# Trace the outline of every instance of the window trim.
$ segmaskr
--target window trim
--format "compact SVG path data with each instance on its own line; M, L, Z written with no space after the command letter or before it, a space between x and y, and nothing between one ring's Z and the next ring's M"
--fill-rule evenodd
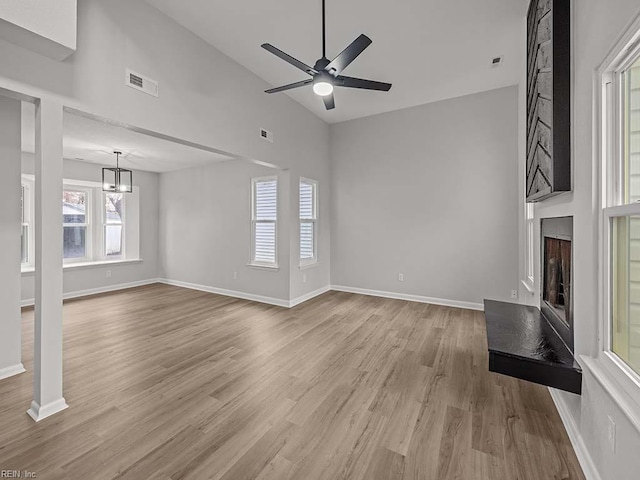
M638 411L640 407L640 374L636 372L612 350L612 319L611 315L612 297L611 243L612 219L619 216L640 215L640 203L624 204L624 171L623 167L622 138L622 92L620 86L621 73L640 56L640 16L639 14L621 37L595 72L594 84L595 108L595 120L594 131L597 142L595 160L598 164L594 170L600 177L598 192L600 211L598 218L598 315L598 348L595 369L602 367L602 373L624 392L626 397L615 395L614 400L626 411ZM583 356L586 364L597 375L601 374L591 367L592 361L588 356Z
M94 226L93 217L93 201L92 188L76 184L72 182L64 182L62 190L64 195L64 191L77 192L81 192L85 194L86 205L85 210L85 222L81 224L76 224L62 223L63 231L65 227L84 226L86 230L85 233L85 256L81 257L65 258L63 253L63 264L82 263L89 262L94 259L94 247L93 243L94 239L94 234L93 230Z
M256 177L251 178L251 241L250 260L247 266L256 267L262 269L279 270L278 254L279 240L278 228L279 218L279 197L280 193L279 188L279 180L277 175L272 176ZM276 220L255 220L256 210L256 188L258 183L263 182L268 182L271 181L276 181ZM255 260L255 227L257 223L273 223L275 232L274 245L274 262L264 262Z
M313 265L318 263L318 219L319 215L318 200L318 181L304 177L300 177L299 181L298 190L298 253L299 267L304 267ZM311 219L304 219L300 218L300 186L303 182L312 186L313 218ZM301 241L300 230L303 223L311 223L313 226L313 256L310 258L301 259Z

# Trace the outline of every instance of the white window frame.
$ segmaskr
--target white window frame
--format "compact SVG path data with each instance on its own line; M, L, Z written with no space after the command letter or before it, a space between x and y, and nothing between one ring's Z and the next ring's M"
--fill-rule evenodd
M93 246L94 233L93 230L93 217L92 212L94 201L91 188L89 188L71 183L63 183L63 192L65 191L80 192L85 193L86 204L85 211L85 223L71 224L62 223L63 227L78 227L83 226L86 228L85 237L85 257L69 258L63 258L63 264L82 263L92 261L94 257Z
M534 203L527 203L525 198L524 209L524 224L525 228L524 235L525 250L524 269L524 278L522 282L525 287L530 293L534 293L535 279L535 210Z
M594 374L603 373L606 381L613 379L612 388L620 388L635 404L631 411L640 409L640 375L612 351L612 279L611 242L613 218L640 214L640 202L624 205L624 173L622 145L622 108L621 73L632 64L640 55L640 15L620 39L596 72L595 90L596 98L596 138L600 141L596 157L599 161L600 188L599 242L600 246L598 271L599 289L598 356L598 367L602 367L602 371ZM624 399L616 398L619 403L624 403Z
M126 193L120 192L101 192L101 197L102 201L100 206L102 222L102 226L100 234L100 258L107 260L120 260L126 258ZM121 194L123 198L123 206L121 219L120 223L107 223L106 199L108 194ZM106 236L107 226L116 226L120 225L122 229L121 250L120 255L107 255L106 250Z
M27 253L26 251L27 262L21 264L22 267L33 267L35 264L34 251L35 241L34 237L32 201L31 196L33 192L32 188L33 182L29 181L23 177L21 182L22 206L22 216L21 227L27 227Z
M278 176L266 176L264 177L255 177L251 179L251 249L249 266L271 269L278 269L278 249L279 243L278 238L278 234L279 202L279 198L280 194ZM256 220L256 187L259 182L276 181L276 220ZM275 233L274 244L274 262L257 261L255 258L255 249L256 223L273 223Z
M318 182L309 178L301 177L300 176L298 192L298 207L299 226L298 239L299 253L298 251L299 265L300 267L311 265L318 263ZM302 219L300 215L300 192L299 188L302 183L311 185L312 189L312 218L308 219ZM301 259L301 228L303 223L309 223L313 225L313 256L310 258Z

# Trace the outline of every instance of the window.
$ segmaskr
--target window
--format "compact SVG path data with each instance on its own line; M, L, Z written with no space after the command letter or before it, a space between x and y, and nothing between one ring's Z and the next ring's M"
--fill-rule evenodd
M22 225L21 232L21 264L26 265L32 264L31 251L30 245L31 239L31 227L30 229L31 218L30 203L29 188L26 184L22 184L21 189L21 221Z
M123 239L124 207L124 193L104 193L103 230L104 255L107 257L117 257L123 255L123 248L124 244Z
M534 268L534 228L535 222L534 207L534 203L525 203L525 243L526 247L525 272L525 283L528 288L533 291L535 275Z
M299 186L299 206L300 236L300 265L310 264L317 262L317 182L306 179L301 179Z
M603 220L604 270L607 274L605 296L605 325L603 350L622 362L620 367L639 382L640 366L640 47L630 49L626 49L612 62L608 71L604 73L602 94L605 119L603 126L603 169L606 179L603 195Z
M63 192L62 204L63 216L63 256L65 260L78 260L90 258L89 245L89 191L77 189L65 189Z
M277 178L272 177L262 178L252 179L252 258L251 263L258 266L264 266L273 267L277 266Z

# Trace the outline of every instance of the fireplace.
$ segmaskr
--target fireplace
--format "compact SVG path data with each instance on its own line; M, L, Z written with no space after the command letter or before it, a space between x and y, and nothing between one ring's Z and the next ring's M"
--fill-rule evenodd
M542 218L541 227L541 270L542 276L540 289L541 297L540 308L542 313L573 353L573 332L572 257L573 217Z

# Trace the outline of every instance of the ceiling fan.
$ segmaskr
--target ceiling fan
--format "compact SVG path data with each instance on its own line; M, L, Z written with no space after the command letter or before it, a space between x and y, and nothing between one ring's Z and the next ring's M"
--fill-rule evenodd
M330 62L326 57L325 22L325 0L322 0L322 57L315 62L313 68L298 60L268 43L262 44L263 48L311 76L312 78L264 91L271 94L313 84L313 90L317 95L322 96L327 111L335 108L335 102L333 94L334 87L344 87L383 91L389 91L392 85L387 83L345 76L339 74L373 42L370 38L362 34Z

